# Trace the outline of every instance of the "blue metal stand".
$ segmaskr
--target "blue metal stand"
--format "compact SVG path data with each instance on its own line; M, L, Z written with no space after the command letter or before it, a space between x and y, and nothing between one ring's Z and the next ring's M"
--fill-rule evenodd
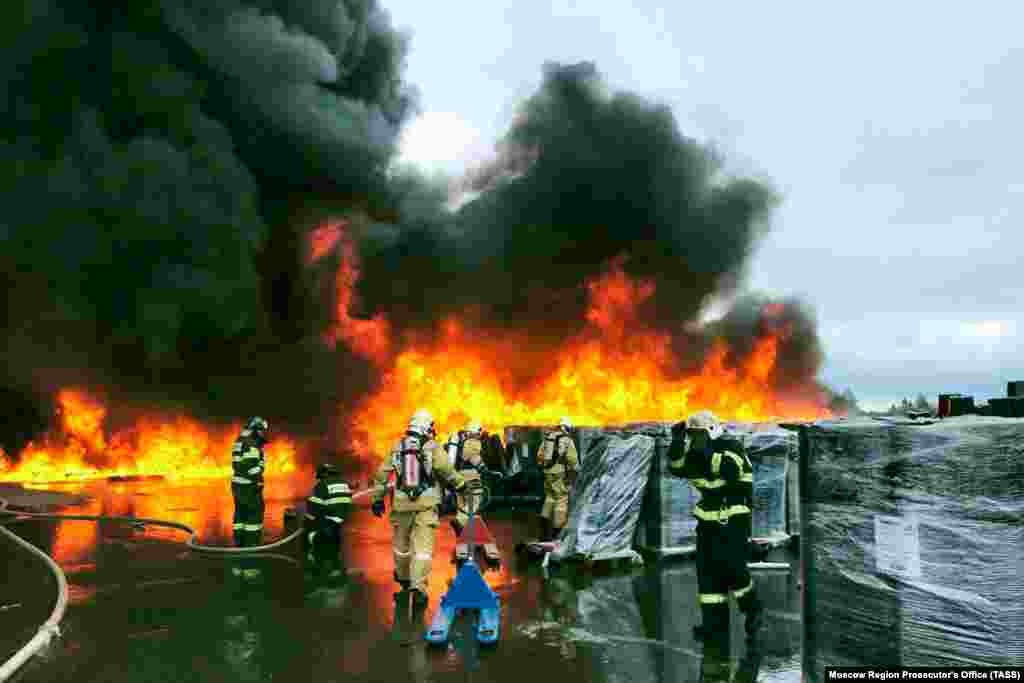
M442 596L440 607L434 617L426 633L426 640L433 645L441 645L447 643L451 626L460 610L479 610L479 617L476 636L480 644L493 644L498 640L500 628L500 599L486 583L475 561L474 525L475 519L475 511L470 511L466 532L469 540L469 556L458 572L448 591Z

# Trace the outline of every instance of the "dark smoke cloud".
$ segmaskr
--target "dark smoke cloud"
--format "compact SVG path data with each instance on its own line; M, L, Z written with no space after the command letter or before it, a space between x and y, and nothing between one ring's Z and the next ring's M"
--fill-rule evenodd
M707 298L735 288L775 199L763 182L725 177L711 152L681 134L669 110L628 94L606 92L592 65L548 66L540 92L526 103L494 162L469 179L477 198L454 213L446 210L447 188L390 166L401 126L415 108L415 94L401 79L408 42L374 0L149 0L83 3L76 0L15 0L0 8L0 31L6 50L0 78L6 96L0 104L0 267L4 402L24 412L61 386L74 383L102 384L111 400L146 399L219 419L258 414L321 434L378 380L372 366L343 348L327 349L319 339L332 314L326 289L336 257L311 268L305 261L305 236L320 219L354 213L362 265L358 314L386 313L401 330L429 331L441 316L473 308L490 330L528 327L539 342L557 343L582 325L587 279L603 272L609 259L627 252L626 272L655 280L658 292L643 315L652 323L674 332L685 357L697 359L711 337L679 327L695 318ZM809 317L798 317L807 343L788 346L793 368L813 367L817 343ZM740 340L746 330L739 307L723 328ZM0 434L8 450L22 435Z
M447 221L422 220L387 245L369 239L364 254L368 275L360 286L369 311L401 311L400 319L415 325L429 325L439 316L469 305L486 305L494 326L527 326L562 338L581 325L586 298L583 280L601 274L609 260L624 252L631 255L624 268L630 275L653 279L658 287L645 318L668 329L695 318L707 298L735 286L775 199L770 187L756 180L724 178L719 161L705 148L681 134L670 110L629 94L607 94L592 64L546 67L542 90L526 103L504 142L501 158L477 174L470 189L482 193Z
M406 43L377 4L369 0L252 2L181 0L83 3L76 0L23 0L4 4L0 19L6 52L0 75L6 96L0 109L0 195L4 199L0 223L0 321L8 381L51 391L67 383L110 384L134 396L188 406L212 415L276 414L294 423L316 425L338 407L327 403L343 386L348 398L359 394L372 379L362 363L343 350L331 353L313 340L324 315L311 309L298 266L299 238L290 224L296 194L317 192L327 204L356 197L367 207L387 205L388 181L385 172L400 126L414 102L400 78Z
M808 387L808 383L814 379L823 359L823 352L817 332L817 321L813 310L804 302L792 297L779 300L754 292L738 298L723 318L708 325L702 332L706 338L725 340L735 359L745 359L754 349L755 343L769 334L774 334L780 338L773 385L783 390L797 391Z

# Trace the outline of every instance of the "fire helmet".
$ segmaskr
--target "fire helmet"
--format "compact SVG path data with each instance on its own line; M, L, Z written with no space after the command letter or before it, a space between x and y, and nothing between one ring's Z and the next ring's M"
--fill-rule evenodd
M467 425L464 431L468 433L477 434L482 433L482 426L480 422L476 420L471 420Z
M707 432L712 441L724 435L724 428L719 418L710 411L701 411L688 417L686 424L687 430L699 430Z
M262 434L269 430L269 426L267 421L260 417L253 417L247 422L246 429L249 431Z
M559 422L559 426L563 429L567 431L573 428L572 420L568 417L561 417Z
M336 465L329 463L321 463L316 470L316 475L317 479L322 479L339 475L339 471Z
M423 408L416 411L410 420L408 430L413 433L424 437L428 437L432 435L434 428L434 420L431 414Z

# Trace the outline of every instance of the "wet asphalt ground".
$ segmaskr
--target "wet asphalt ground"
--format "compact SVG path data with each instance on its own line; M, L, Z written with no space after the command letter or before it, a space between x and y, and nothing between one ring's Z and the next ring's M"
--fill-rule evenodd
M18 673L14 681L132 682L341 681L516 681L672 682L702 680L726 680L738 670L757 674L757 681L798 681L800 677L800 610L797 557L780 550L771 559L791 562L792 571L757 572L756 580L768 612L758 657L746 652L741 617L733 607L732 636L727 653L711 653L692 638L692 626L700 621L692 560L670 560L659 566L582 571L564 567L545 575L537 563L514 556L515 543L531 537L532 521L524 512L485 515L505 560L500 570L484 575L503 601L501 642L489 648L476 644L469 616L456 624L447 648L431 649L423 640L425 629L454 570L451 560L455 537L446 522L440 527L431 580L431 602L425 614L397 614L393 601L390 527L361 506L347 524L344 554L350 577L343 586L325 587L305 577L297 543L272 557L249 561L263 576L245 584L230 572L234 561L195 555L183 549L180 532L78 521L14 523L9 527L59 560L71 585L71 603L62 625L62 638ZM160 481L75 487L92 500L64 510L93 514L129 514L181 521L199 530L201 543L229 544L232 504L226 483L175 485ZM2 539L0 549L8 569L0 584L0 658L5 658L30 637L52 609L56 585L41 562ZM306 482L267 487L267 541L283 536L283 512L306 494Z

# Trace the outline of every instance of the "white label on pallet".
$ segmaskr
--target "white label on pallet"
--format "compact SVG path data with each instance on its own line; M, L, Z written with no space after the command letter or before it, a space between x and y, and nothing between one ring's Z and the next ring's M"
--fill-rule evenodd
M921 578L921 570L919 536L919 523L916 515L911 514L904 517L875 515L875 540L876 568L878 572L896 575L904 578L913 579Z

